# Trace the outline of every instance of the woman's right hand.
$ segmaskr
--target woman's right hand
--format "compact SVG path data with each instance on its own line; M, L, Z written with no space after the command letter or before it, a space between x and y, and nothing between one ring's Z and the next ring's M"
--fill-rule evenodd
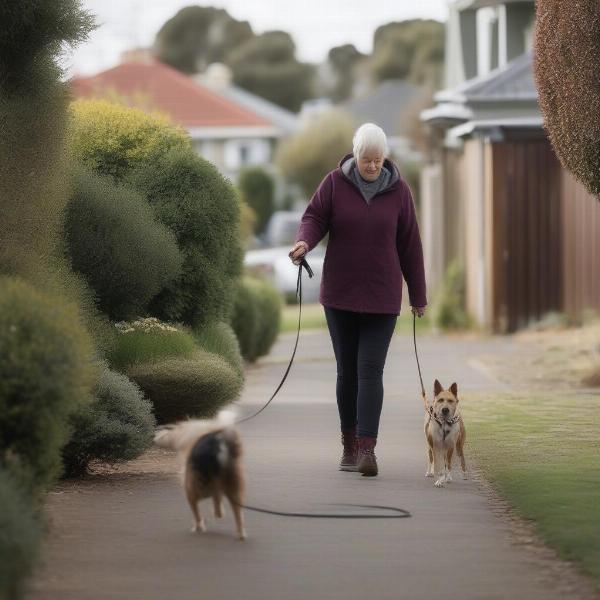
M302 259L308 251L308 244L304 241L297 241L288 254L294 265L299 265Z

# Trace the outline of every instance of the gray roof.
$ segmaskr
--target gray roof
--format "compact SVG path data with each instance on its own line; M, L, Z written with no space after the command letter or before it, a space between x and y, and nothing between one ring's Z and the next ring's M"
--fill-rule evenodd
M292 134L298 127L298 118L295 114L263 98L236 86L231 85L224 88L212 90L236 102L269 121L280 129L285 134Z
M472 102L537 101L537 92L534 80L532 52L526 52L503 67L494 70L484 76L471 79L451 90L445 90L437 93L435 97L438 102L447 102L468 103Z
M361 122L374 122L384 130L388 136L401 135L405 133L407 122L403 117L410 106L425 95L422 89L404 80L388 80L381 83L367 96L342 103L341 106L352 114Z

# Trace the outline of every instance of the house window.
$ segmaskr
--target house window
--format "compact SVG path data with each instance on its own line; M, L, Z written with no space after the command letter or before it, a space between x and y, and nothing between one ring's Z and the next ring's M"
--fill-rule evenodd
M250 147L244 144L241 144L239 148L239 159L240 165L244 166L248 164L250 160Z

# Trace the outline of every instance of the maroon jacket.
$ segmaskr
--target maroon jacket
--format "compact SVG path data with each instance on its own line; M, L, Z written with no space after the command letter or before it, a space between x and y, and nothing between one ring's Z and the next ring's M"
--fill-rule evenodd
M329 238L323 269L319 301L322 305L358 312L400 314L403 275L407 283L411 306L424 307L427 303L422 247L413 201L409 187L401 177L396 166L386 158L384 165L392 174L390 183L367 203L348 170L350 154L342 159L337 169L327 174L318 187L303 215L296 239L305 241L311 251L329 231Z

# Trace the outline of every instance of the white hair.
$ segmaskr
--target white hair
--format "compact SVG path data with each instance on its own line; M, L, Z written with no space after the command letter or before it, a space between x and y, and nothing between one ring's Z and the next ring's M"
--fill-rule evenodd
M359 158L365 154L365 152L370 151L381 152L385 158L388 153L388 146L385 132L378 126L372 123L365 123L358 128L355 133L353 139L353 153L355 158Z

